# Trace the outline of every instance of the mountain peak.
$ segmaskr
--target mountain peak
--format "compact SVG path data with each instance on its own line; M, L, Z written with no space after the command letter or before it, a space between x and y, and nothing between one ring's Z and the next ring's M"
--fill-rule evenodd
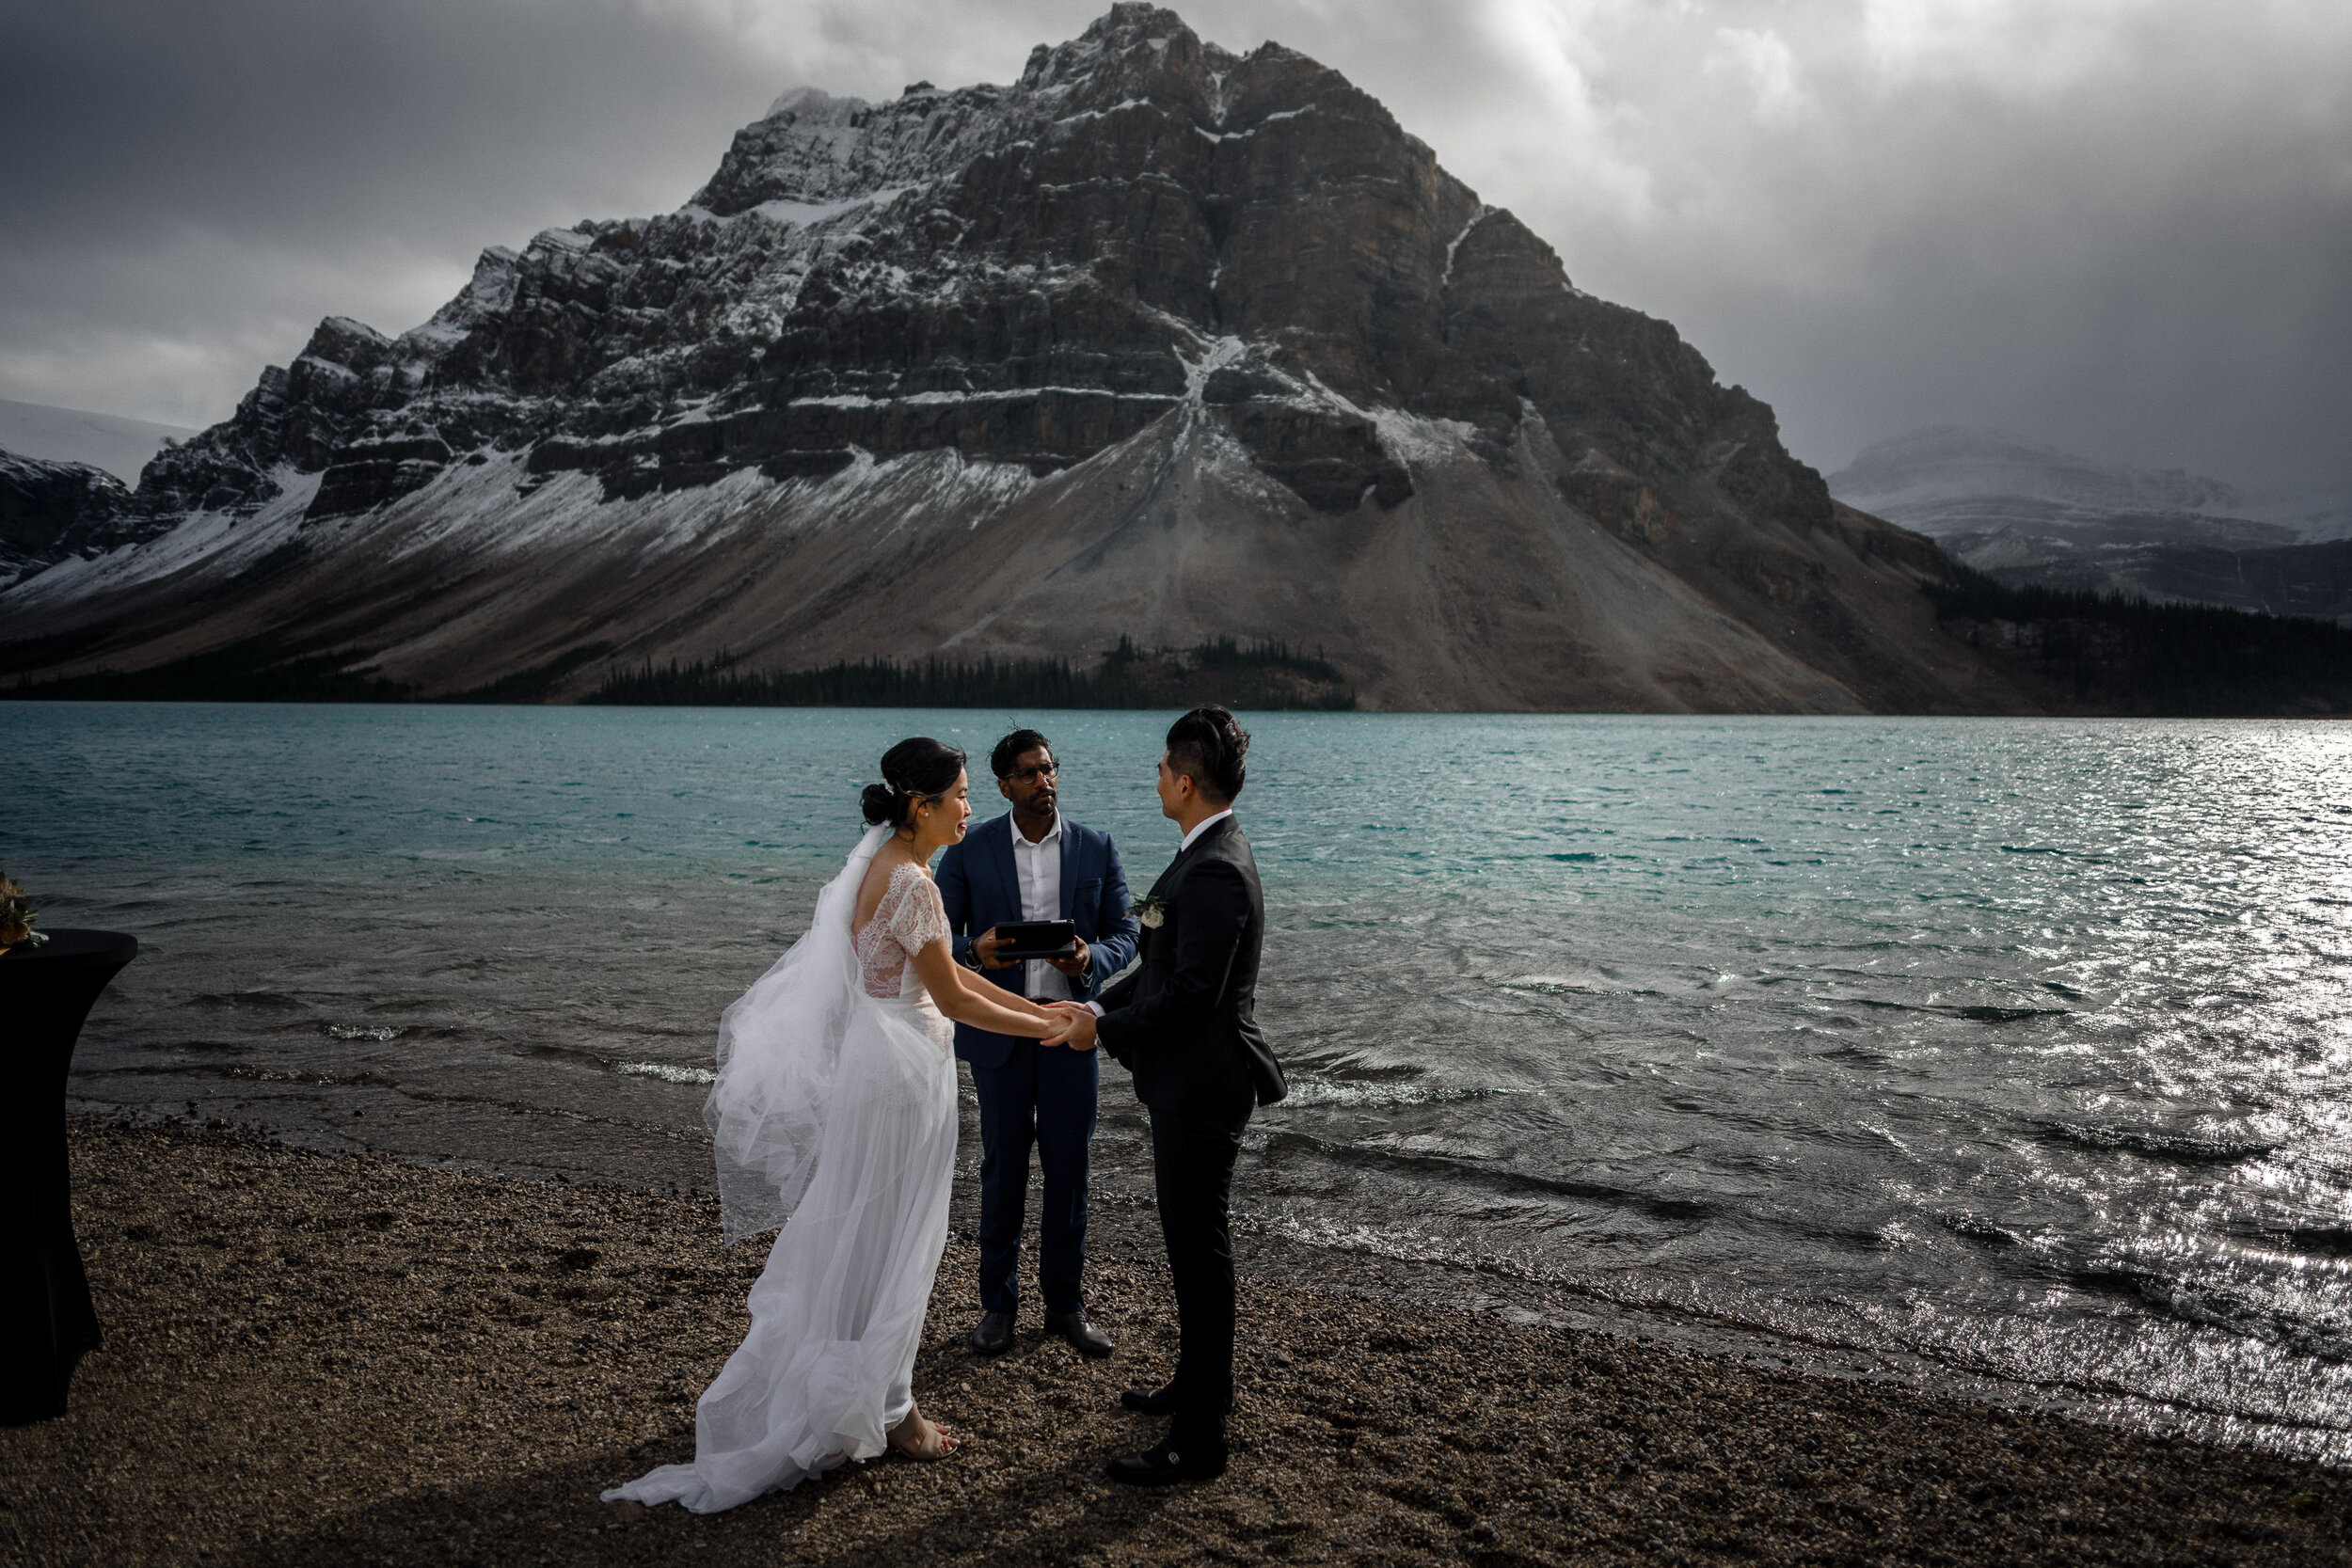
M1081 36L1057 46L1040 45L1032 51L1020 81L1021 87L1036 94L1073 88L1100 90L1107 87L1146 98L1169 91L1197 92L1210 61L1198 35L1173 11L1147 4L1120 4L1090 24ZM1220 61L1232 59L1223 49L1213 50Z
M1141 48L1181 57L1197 54L1202 46L1198 36L1176 11L1138 0L1121 0L1087 27L1080 37L1050 53L1076 56L1090 50L1102 55L1126 55Z
M1931 546L1836 509L1817 474L1786 453L1768 407L1716 378L1670 325L1577 292L1550 245L1454 178L1370 95L1309 56L1270 42L1242 56L1202 40L1170 9L1130 3L1030 59L1012 86L914 87L883 103L796 87L735 136L710 181L677 213L545 230L521 251L485 250L464 292L398 340L334 317L288 367L266 371L232 420L151 465L135 506L157 533L196 529L218 570L160 549L43 599L56 621L160 628L188 615L362 641L388 678L428 691L463 689L553 661L575 692L588 645L618 657L736 656L782 668L879 656L1092 656L1120 641L1189 648L1226 636L1326 646L1368 702L1399 705L1856 707L1942 676L1889 641L1922 614L1917 577L1945 569ZM454 582L473 585L458 624L433 608Z
M814 124L834 123L846 125L856 113L871 107L866 100L851 97L837 97L816 86L802 86L787 90L772 102L763 119L786 117Z

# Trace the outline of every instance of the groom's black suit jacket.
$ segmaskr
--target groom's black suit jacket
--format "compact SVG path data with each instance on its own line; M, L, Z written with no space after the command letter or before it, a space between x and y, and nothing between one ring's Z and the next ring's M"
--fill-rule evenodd
M1098 1043L1132 1072L1138 1099L1147 1106L1170 1109L1230 1102L1247 1090L1260 1105L1279 1101L1287 1092L1283 1074L1254 1021L1254 996L1265 930L1262 889L1249 843L1234 817L1216 822L1172 862L1151 890L1165 911L1159 927L1143 927L1137 969L1102 994Z

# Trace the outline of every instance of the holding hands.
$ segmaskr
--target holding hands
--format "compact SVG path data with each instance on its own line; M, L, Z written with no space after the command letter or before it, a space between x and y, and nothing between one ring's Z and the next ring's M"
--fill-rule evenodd
M1095 1049L1097 1035L1097 1019L1094 1013L1082 1004L1060 1002L1047 1005L1047 1011L1059 1015L1061 1026L1058 1032L1045 1037L1039 1042L1045 1047L1066 1046L1074 1050L1084 1051Z

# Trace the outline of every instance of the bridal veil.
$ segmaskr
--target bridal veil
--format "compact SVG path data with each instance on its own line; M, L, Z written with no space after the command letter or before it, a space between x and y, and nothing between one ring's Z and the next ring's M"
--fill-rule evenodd
M725 1234L734 1239L779 1227L767 1264L747 1297L748 1332L697 1404L694 1461L662 1466L603 1496L716 1513L848 1461L882 1454L890 1430L914 1408L912 1375L946 1235L959 1124L950 1032L910 965L901 963L898 996L867 994L851 924L857 892L886 831L876 828L820 895L810 931L722 1018L718 1076L705 1109L713 1136ZM917 867L900 867L892 890L924 901L907 930L877 911L866 938L908 952L946 933L937 893Z
M716 1078L703 1111L712 1137L723 1233L729 1242L780 1227L798 1206L813 1180L824 1120L837 1081L842 1045L852 1011L862 994L852 923L855 902L866 869L890 829L875 826L865 834L841 872L820 891L808 932L720 1017Z

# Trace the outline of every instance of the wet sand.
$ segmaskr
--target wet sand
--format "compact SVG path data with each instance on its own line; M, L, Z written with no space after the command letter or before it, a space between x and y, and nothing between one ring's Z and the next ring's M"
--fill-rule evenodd
M1613 1338L1403 1305L1281 1276L1247 1283L1233 1468L1222 1481L1139 1494L1101 1479L1102 1459L1152 1442L1157 1424L1118 1410L1116 1393L1171 1364L1174 1324L1164 1275L1138 1227L1110 1226L1090 1272L1090 1305L1120 1352L1089 1363L1025 1321L1014 1352L985 1361L962 1349L977 1254L960 1227L944 1262L915 1386L929 1410L968 1438L967 1451L940 1465L882 1459L711 1518L598 1503L597 1490L691 1452L693 1401L741 1334L743 1296L766 1249L722 1246L710 1198L528 1183L294 1148L230 1130L80 1123L73 1132L77 1219L107 1342L82 1364L66 1418L0 1433L0 1564L815 1563L907 1561L1792 1562L2352 1563L2352 1476L2320 1466L1867 1385L1790 1375Z

